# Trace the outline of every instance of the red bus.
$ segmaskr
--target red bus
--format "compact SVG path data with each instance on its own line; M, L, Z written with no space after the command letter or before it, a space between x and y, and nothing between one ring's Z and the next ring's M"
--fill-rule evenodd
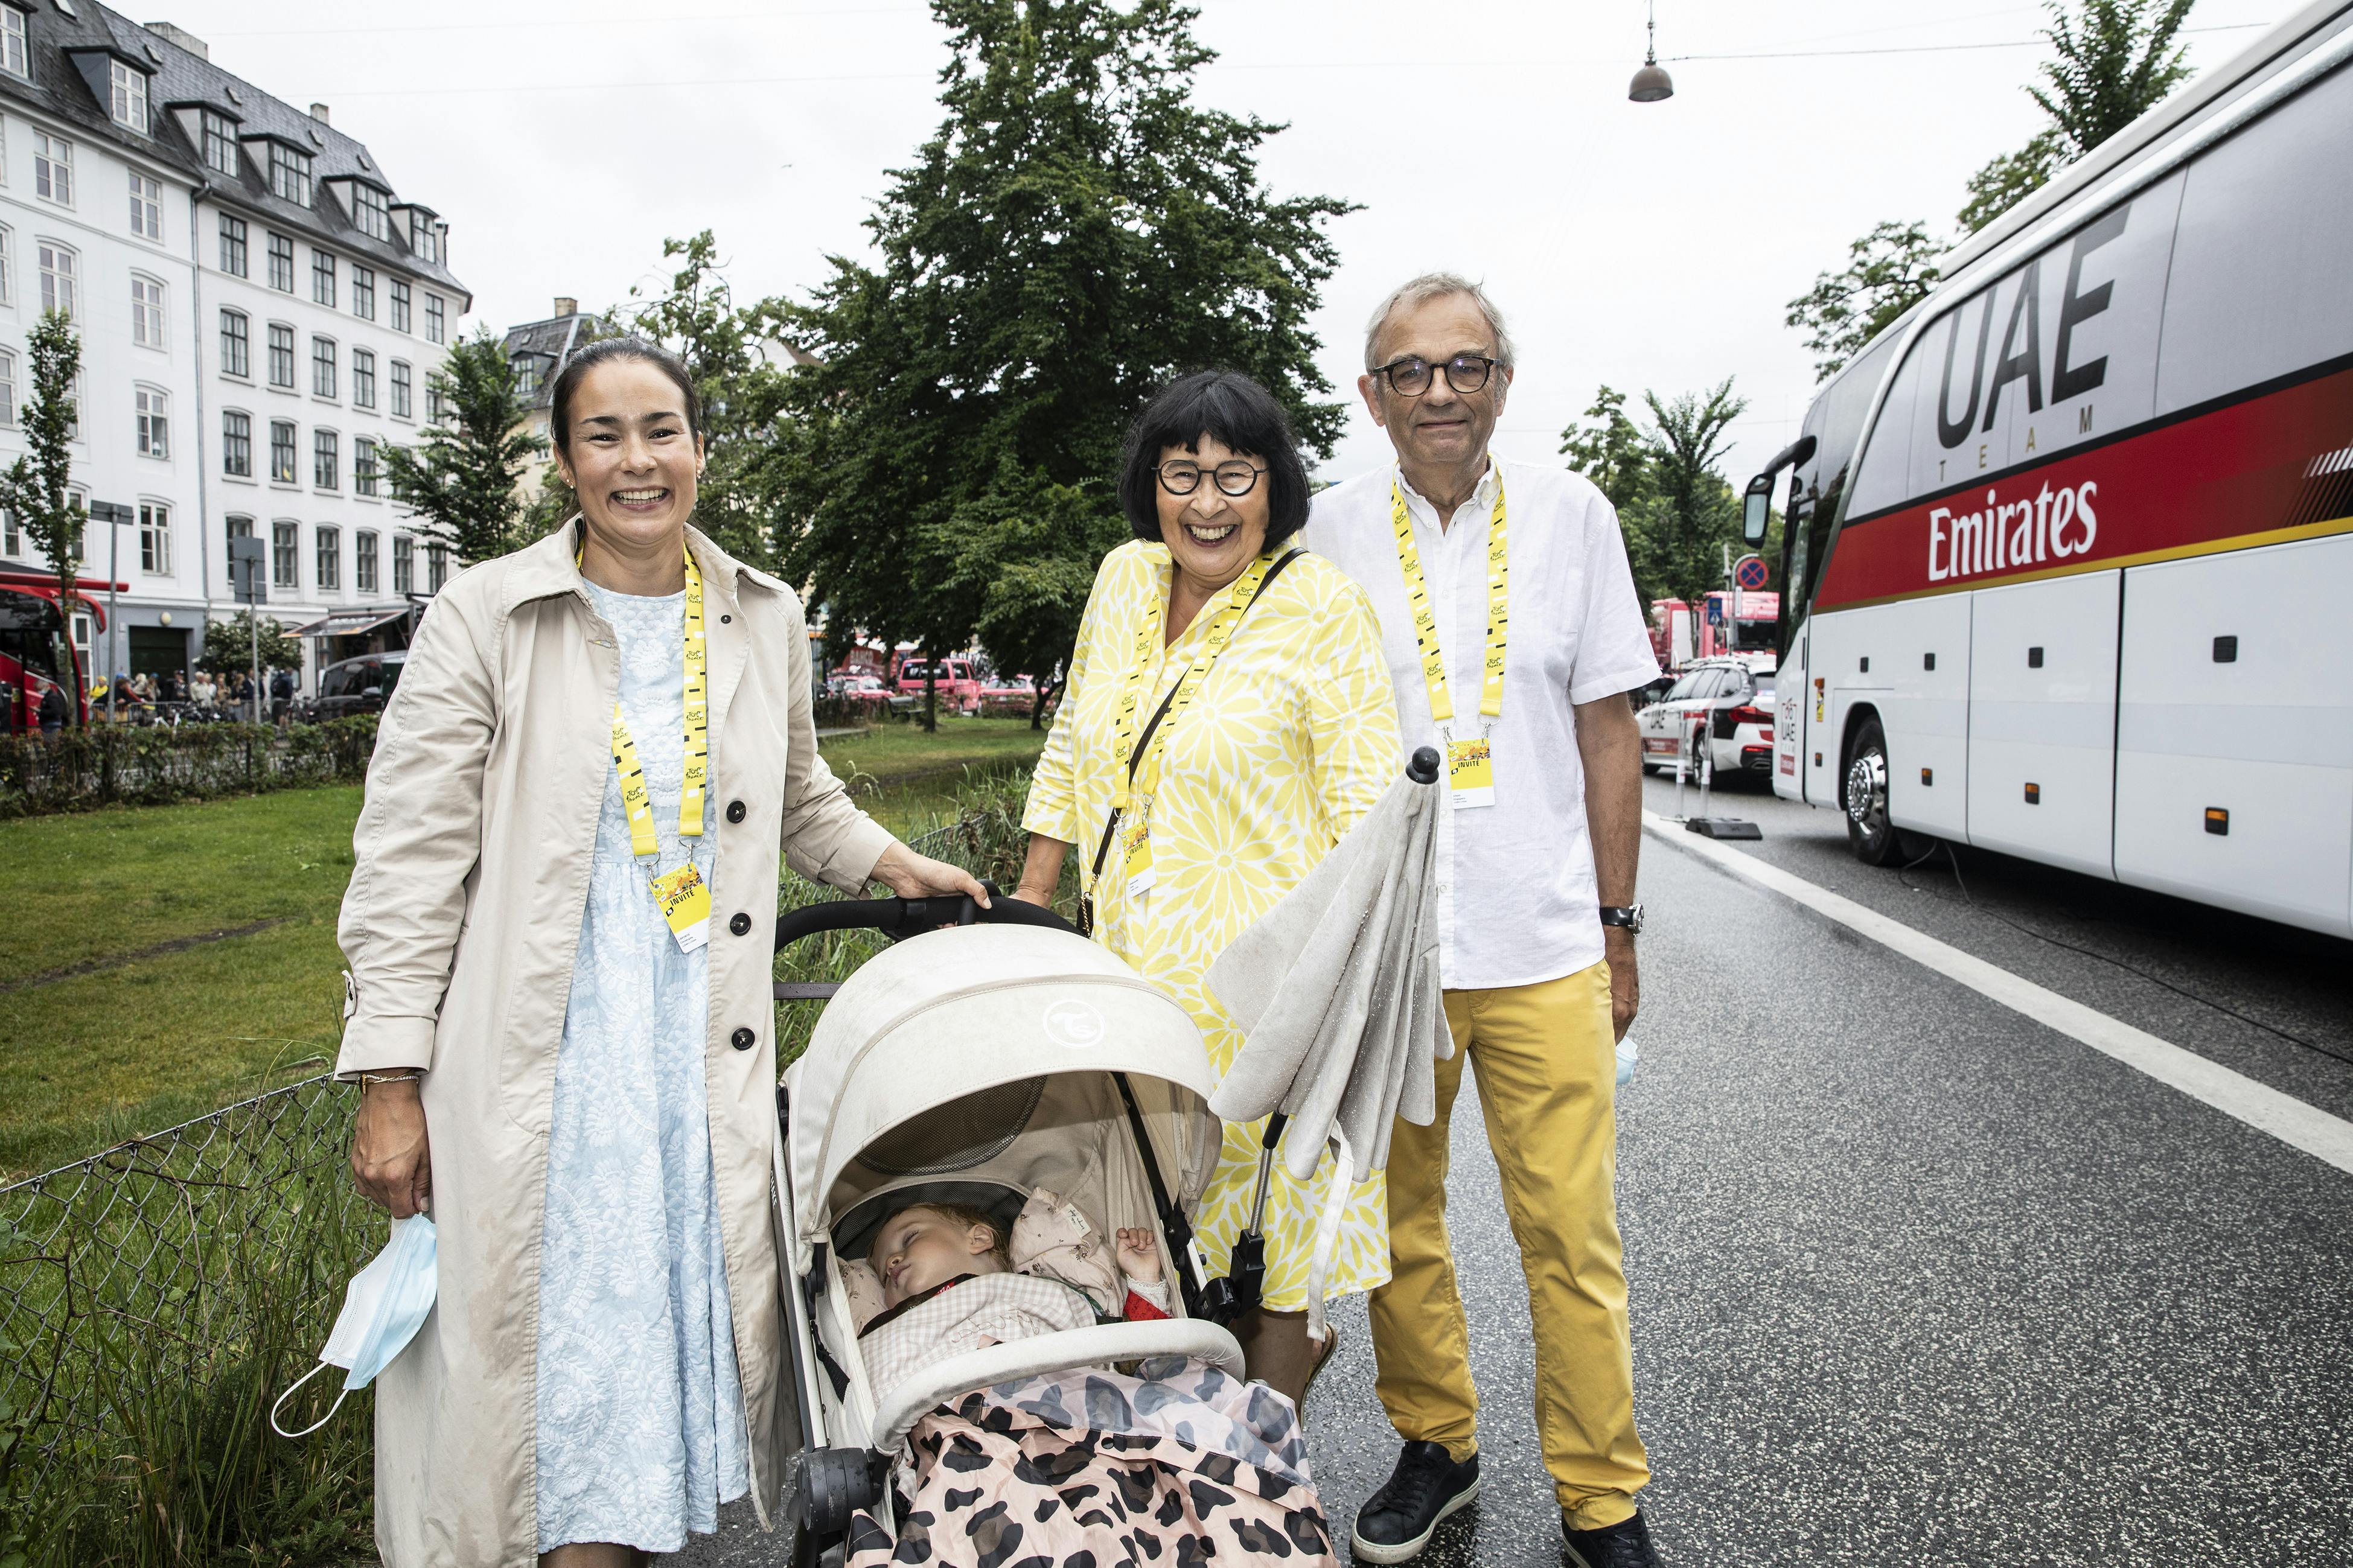
M56 580L14 572L0 575L0 732L15 733L38 731L40 700L51 687L60 687L76 704L77 721L87 721L89 679L58 604ZM74 613L87 613L101 632L105 625L102 606L88 594L104 589L104 583L79 582Z

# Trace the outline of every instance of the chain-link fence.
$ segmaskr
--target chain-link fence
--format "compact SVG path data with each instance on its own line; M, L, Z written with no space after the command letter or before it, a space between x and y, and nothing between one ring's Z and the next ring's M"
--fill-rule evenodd
M41 1563L343 1561L366 1547L372 1460L366 1394L354 1398L316 1436L296 1445L269 1436L268 1402L315 1361L351 1276L383 1242L384 1220L354 1192L346 1166L355 1096L324 1075L288 1086L0 1190L0 1562L21 1550ZM779 959L777 979L839 979L861 963L872 933L839 933ZM913 840L911 848L986 873L1006 855L978 815ZM289 1429L320 1419L337 1392L335 1378L319 1377L287 1411ZM782 1059L797 1053L819 1008L788 1003L779 1019ZM783 907L838 896L791 876L780 893Z

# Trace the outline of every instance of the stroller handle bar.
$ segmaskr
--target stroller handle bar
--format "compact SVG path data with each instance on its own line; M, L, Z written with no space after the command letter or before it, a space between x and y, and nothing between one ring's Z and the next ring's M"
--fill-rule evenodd
M986 909L966 894L918 899L892 898L864 900L842 900L808 905L785 912L776 921L776 946L779 952L791 943L828 931L877 930L898 941L945 925L965 926L979 923L1023 924L1076 934L1075 929L1050 910L1004 895L990 882L982 882L992 901Z

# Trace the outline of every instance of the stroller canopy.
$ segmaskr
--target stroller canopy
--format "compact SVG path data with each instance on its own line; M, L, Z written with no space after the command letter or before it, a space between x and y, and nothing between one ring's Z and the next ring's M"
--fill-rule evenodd
M877 953L840 986L787 1077L790 1112L786 1157L790 1177L797 1267L852 1204L927 1173L1021 1184L1060 1168L1099 1163L1106 1135L1133 1145L1111 1074L1126 1074L1172 1197L1189 1209L1206 1184L1219 1146L1220 1125L1206 1108L1214 1076L1195 1024L1177 1004L1100 945L1066 932L1021 926L981 925L931 931ZM898 1151L891 1135L916 1121L924 1139L957 1147ZM880 1142L892 1150L890 1159L859 1159ZM970 1114L924 1116L960 1100Z

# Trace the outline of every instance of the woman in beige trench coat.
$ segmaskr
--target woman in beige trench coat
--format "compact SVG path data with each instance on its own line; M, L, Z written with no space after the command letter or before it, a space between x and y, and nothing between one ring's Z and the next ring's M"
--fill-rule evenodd
M808 638L797 595L688 527L703 455L692 385L673 357L620 339L575 355L552 393L556 459L580 496L584 515L536 545L467 569L439 592L422 622L376 742L339 935L350 966L339 1075L363 1086L352 1163L361 1188L398 1217L428 1208L438 1235L436 1310L376 1384L376 1535L388 1568L605 1568L674 1547L681 1517L701 1529L733 1476L767 1521L777 1506L788 1405L769 1198L776 1076L770 992L779 862L849 892L876 879L906 897L981 889L962 870L914 855L851 805L814 746ZM549 1335L558 1280L580 1279L582 1258L545 1250L629 1240L564 1229L550 1192L569 1161L582 1172L564 1213L611 1198L575 1151L589 1147L653 1178L654 1212L625 1258L669 1245L668 1279L588 1279L565 1294L636 1310L626 1332ZM541 1472L549 1390L559 1378L610 1431L569 1423L567 1456L628 1456L633 1443L702 1455L701 1465L611 1464L614 1499L579 1517L662 1514L552 1541ZM600 1408L597 1381L642 1374L670 1342L702 1370L702 1399ZM661 852L644 855L621 795L616 700L643 700L638 739ZM693 859L711 889L706 949L674 938L647 882ZM684 803L696 709L691 580L702 589L709 771L698 838ZM648 1065L671 1041L659 1096ZM668 681L631 681L666 657ZM554 1345L577 1364L543 1364Z

